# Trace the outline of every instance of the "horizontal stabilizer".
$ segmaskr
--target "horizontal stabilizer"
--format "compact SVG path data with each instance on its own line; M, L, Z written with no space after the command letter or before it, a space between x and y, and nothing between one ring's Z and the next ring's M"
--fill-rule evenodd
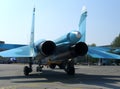
M34 49L29 46L22 46L24 47L20 47L13 49L0 52L0 56L5 57L32 57L36 56L34 50Z
M89 47L88 54L89 55L92 57L97 58L110 59L120 59L120 55L118 55L106 52L106 51L99 50L93 47Z

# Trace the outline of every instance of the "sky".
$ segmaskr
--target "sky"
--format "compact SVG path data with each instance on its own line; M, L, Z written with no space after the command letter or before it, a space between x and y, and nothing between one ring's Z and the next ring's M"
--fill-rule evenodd
M36 9L35 16L35 41L42 39L53 40L54 40L71 31L76 30L78 29L78 25L80 17L80 12L83 6L86 6L88 13L86 27L86 44L90 44L94 43L99 46L102 45L107 45L111 44L115 37L119 35L120 33L120 0L0 0L0 39L1 41L5 41L5 43L18 44L29 44L30 39L30 35L32 20L32 13L34 5L35 5Z

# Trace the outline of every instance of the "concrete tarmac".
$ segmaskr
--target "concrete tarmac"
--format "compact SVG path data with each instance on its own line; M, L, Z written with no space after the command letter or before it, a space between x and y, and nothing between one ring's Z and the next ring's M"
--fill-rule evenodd
M76 68L76 74L73 76L69 76L63 71L65 70L55 69L55 70L44 68L43 72L41 73L39 73L35 72L36 65L33 66L34 71L29 75L31 76L24 76L23 71L23 69L25 65L21 64L0 64L0 89L120 89L120 66L75 66Z

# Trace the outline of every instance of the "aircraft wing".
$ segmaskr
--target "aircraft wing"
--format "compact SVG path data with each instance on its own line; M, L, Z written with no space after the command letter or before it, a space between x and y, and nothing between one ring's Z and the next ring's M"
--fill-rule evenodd
M100 46L97 46L93 47L89 47L95 50L99 50L109 52L111 49L111 47L104 47Z
M98 47L94 47L94 49L103 51L110 52L118 54L120 53L120 47L106 47L102 46L104 47L100 46Z
M11 49L24 46L26 45L16 44L0 44L0 49L6 50L7 48L7 50L10 49Z
M0 52L0 56L5 57L34 57L35 56L35 52L33 48L28 45L29 46L24 46L12 49Z
M115 53L116 53L120 54L120 48L118 48L113 51Z
M120 55L115 54L107 52L108 51L100 50L99 48L93 47L89 47L88 51L88 55L90 55L90 56L95 58L99 58L112 59L120 59Z

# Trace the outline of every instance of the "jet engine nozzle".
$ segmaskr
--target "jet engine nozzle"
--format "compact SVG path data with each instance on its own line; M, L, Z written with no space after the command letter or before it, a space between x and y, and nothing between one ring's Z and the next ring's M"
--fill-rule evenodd
M56 44L52 41L45 41L41 42L38 46L37 44L37 47L36 47L39 52L43 55L45 56L49 56L50 55L54 53L52 52L54 52L56 48Z
M88 51L88 45L87 47L86 43L82 42L80 42L76 44L74 48L75 52L77 55L82 56L86 55Z

